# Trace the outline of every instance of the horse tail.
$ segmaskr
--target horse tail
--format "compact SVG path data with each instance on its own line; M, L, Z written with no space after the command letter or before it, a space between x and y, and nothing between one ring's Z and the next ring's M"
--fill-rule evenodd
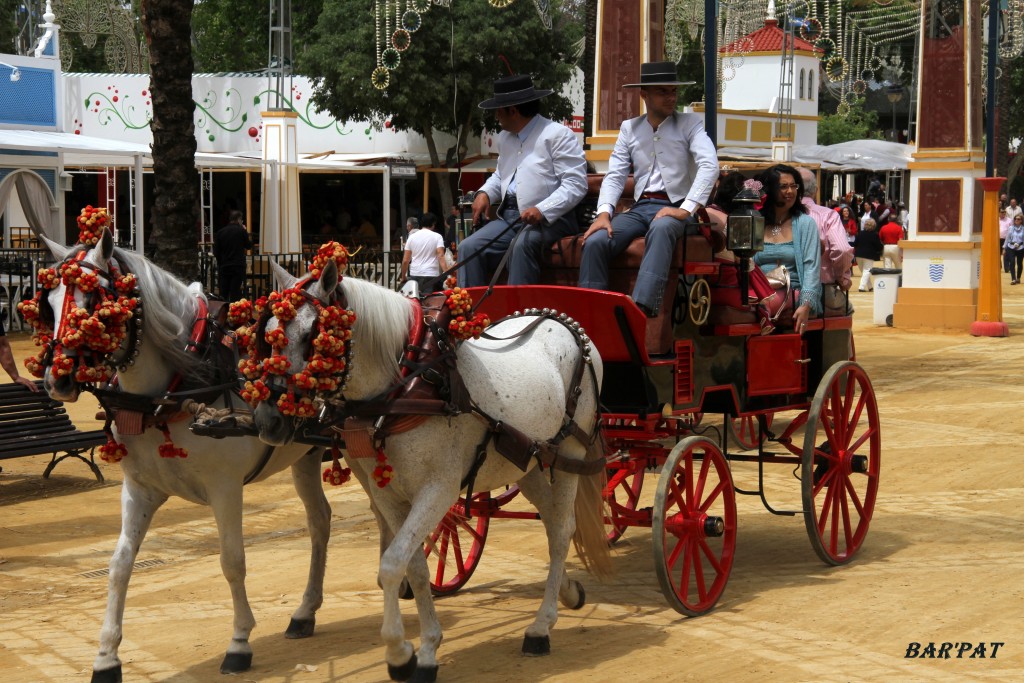
M609 578L613 573L613 569L605 522L603 493L607 480L606 472L603 467L597 474L579 477L574 505L576 525L573 541L578 556L588 571L600 579ZM606 446L601 432L588 449L588 460L592 458L604 458Z

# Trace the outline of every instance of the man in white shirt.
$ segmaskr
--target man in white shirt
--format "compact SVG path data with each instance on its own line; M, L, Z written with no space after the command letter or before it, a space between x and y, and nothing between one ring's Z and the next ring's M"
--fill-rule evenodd
M1009 205L1006 209L1007 216L1012 224L1015 217L1020 214L1024 213L1024 211L1018 204L1017 200L1014 198L1009 198Z
M539 115L539 99L551 94L552 90L536 90L530 76L514 75L494 82L494 97L479 104L480 109L493 110L502 130L498 137L499 156L496 170L478 191L472 206L474 224L486 216L491 203L499 203L497 217L463 240L459 246L459 284L464 287L486 285L489 276L518 234L508 262L508 285L533 284L539 282L541 250L559 239L577 233L578 227L573 210L586 194L586 162L581 145L570 128Z
M419 229L412 233L405 245L401 270L402 280L411 279L419 284L420 295L436 291L439 287L438 277L445 267L445 250L442 236L435 231L436 217L430 213L425 213L419 220Z
M623 87L640 87L647 114L623 122L609 162L609 169L601 185L597 217L585 234L579 286L593 289L607 289L609 263L616 256L626 250L634 238L646 236L645 252L633 293L633 299L649 318L658 315L676 242L693 222L692 215L706 204L720 172L715 146L706 133L700 115L677 112L677 87L693 83L679 81L673 61L641 64L641 82ZM631 169L635 178L634 206L627 212L611 218Z

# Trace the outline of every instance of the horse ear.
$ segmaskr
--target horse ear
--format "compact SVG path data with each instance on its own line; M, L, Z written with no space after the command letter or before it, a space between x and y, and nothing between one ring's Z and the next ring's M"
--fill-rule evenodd
M104 264L109 262L113 256L114 242L113 236L110 230L104 227L99 241L98 246L102 261Z
M283 267L275 261L270 260L269 263L279 290L289 289L293 287L299 278L294 277Z
M336 262L332 259L328 259L323 268L319 279L320 287L320 300L326 304L339 283L339 276Z
M73 249L73 247L64 246L53 241L41 234L40 237L53 256L59 261L63 261Z

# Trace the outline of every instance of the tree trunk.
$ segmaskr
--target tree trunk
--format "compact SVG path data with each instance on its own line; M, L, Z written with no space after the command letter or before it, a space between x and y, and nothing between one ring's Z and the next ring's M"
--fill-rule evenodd
M141 17L149 52L153 114L151 126L153 137L154 201L151 214L153 227L150 241L156 263L187 281L198 280L198 261L196 257L199 227L199 180L195 165L196 142L194 131L194 102L192 96L192 79L193 63L190 31L193 0L142 0Z
M433 173L441 204L433 213L443 223L448 215L449 207L453 204L450 180L450 173ZM442 164L438 154L432 127L428 126L419 133L425 138L430 156L432 168L440 168ZM458 139L456 143L458 150Z

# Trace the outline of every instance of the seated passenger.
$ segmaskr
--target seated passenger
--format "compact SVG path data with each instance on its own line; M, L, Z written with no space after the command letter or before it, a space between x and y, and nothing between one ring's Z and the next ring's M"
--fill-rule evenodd
M814 201L818 190L816 175L810 169L801 167L799 171L805 194L801 200L818 228L822 249L820 280L826 297L825 306L829 308L845 307L845 295L852 283L853 246L847 238L847 233L840 215L834 210L819 205Z
M490 176L477 194L472 206L474 225L485 216L492 202L500 202L496 218L463 240L459 246L460 268L458 272L459 286L466 287L486 285L488 277L519 233L508 263L508 285L536 284L539 280L541 250L561 238L578 233L578 226L573 209L584 197L587 189L586 162L581 145L568 127L539 115L539 99L551 94L552 90L536 90L529 76L515 75L494 82L494 97L479 104L479 108L493 110L502 130L498 137L499 155L495 173Z
M609 261L627 249L632 240L646 235L645 252L632 297L649 318L659 314L676 241L694 221L692 215L707 202L719 170L715 146L706 133L700 115L677 112L677 86L693 83L679 81L674 62L642 63L640 83L624 87L640 87L647 114L623 122L601 188L598 204L598 216L584 235L579 286L592 289L608 289ZM627 212L611 218L632 166L635 180L634 197L637 203Z
M800 173L788 165L778 164L764 171L759 178L766 196L761 212L765 219L765 250L754 254L754 262L766 275L781 265L785 266L789 273L791 286L799 295L793 315L794 330L802 335L809 317L820 315L821 296L820 273L821 249L817 226L801 200L804 189Z

